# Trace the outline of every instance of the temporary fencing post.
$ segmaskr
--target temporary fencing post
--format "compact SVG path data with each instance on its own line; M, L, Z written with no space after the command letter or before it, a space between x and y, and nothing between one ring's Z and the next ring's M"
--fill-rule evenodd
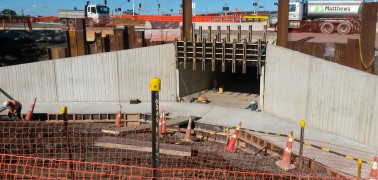
M360 157L358 160L358 168L357 179L360 179L361 177L361 172L362 164L362 160Z
M156 178L159 176L158 167L159 169L159 139L158 137L159 133L159 129L158 125L159 121L159 98L160 84L160 79L158 78L151 78L150 81L151 100L152 108L152 159L152 165L154 169L153 172L153 177Z
M377 180L377 170L378 156L376 156L375 155L374 160L371 170L370 174L370 178L368 179L373 180Z
M293 131L291 131L289 136L289 140L288 141L285 149L284 152L282 160L277 161L276 164L277 165L282 169L285 171L288 171L295 168L296 167L292 164L291 163L291 159L292 143L294 139L293 136Z
M25 121L30 121L32 118L34 109L36 102L37 98L36 96L32 105L31 105L27 114L25 118Z
M235 148L236 140L240 130L242 123L241 121L238 126L237 126L235 131L228 145L225 149L227 151L233 152L233 153L235 152Z
M299 158L300 156L299 164L300 168L302 167L303 153L304 136L304 133L305 123L306 125L305 120L301 120L300 123L301 130L300 133L300 143Z

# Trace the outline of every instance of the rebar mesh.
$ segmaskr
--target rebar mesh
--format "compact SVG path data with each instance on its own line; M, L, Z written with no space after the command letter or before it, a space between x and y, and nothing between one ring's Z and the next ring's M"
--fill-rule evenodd
M30 178L47 179L66 179L73 176L77 178L88 179L149 179L153 178L151 151L151 125L142 125L136 128L132 127L118 127L108 124L80 123L65 123L27 122L0 122L0 154L1 158L0 167L0 173L4 179ZM228 141L219 139L203 139L197 137L193 130L191 143L183 141L185 135L178 129L169 129L169 133L160 138L160 165L159 174L162 179L287 179L308 178L312 179L323 178L336 178L325 169L310 167L305 164L287 172L280 169L276 164L280 157L271 155L262 149L249 145L237 149L236 154L224 150ZM287 140L283 136L282 139L274 139L275 144L286 144ZM310 154L313 151L307 150Z

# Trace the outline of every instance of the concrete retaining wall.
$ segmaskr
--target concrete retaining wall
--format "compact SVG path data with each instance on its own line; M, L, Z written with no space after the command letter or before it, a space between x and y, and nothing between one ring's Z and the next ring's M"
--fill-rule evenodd
M376 119L378 116L378 77L373 75L330 62L291 50L272 45L267 48L267 60L264 90L264 111L271 114L299 123L300 120L305 119L308 124L318 129L326 131L367 144L378 147L378 133L376 129L378 122Z
M150 101L151 93L149 89L150 78L155 77L161 78L162 86L160 94L160 100L165 101L172 101L176 100L176 88L175 49L173 43L164 45L99 54L75 57L51 61L47 61L4 67L0 67L0 87L12 97L22 102L32 102L34 97L38 97L38 102L100 102L111 101L115 102L119 101L124 102L128 101L132 98L137 98L143 101ZM3 94L0 94L0 101L7 99Z

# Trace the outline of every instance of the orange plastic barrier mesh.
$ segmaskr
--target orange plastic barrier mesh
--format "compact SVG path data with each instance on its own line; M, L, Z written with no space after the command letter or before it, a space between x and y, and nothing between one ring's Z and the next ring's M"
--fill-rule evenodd
M33 121L29 122L0 122L0 154L1 158L0 165L0 179L66 179L73 176L83 179L121 179L125 176L140 179L152 179L151 136L151 124L146 124L136 127L116 127L111 124L71 123L55 122L57 123ZM160 139L160 165L159 174L164 179L252 179L256 178L261 179L311 178L322 179L330 175L326 169L313 168L306 164L301 168L297 168L287 172L280 169L275 163L280 157L271 156L263 149L259 149L249 145L240 146L235 153L224 151L228 139L209 137L203 139L199 138L192 132L192 143L184 142L185 132L168 128L168 134L163 135ZM270 140L276 145L286 144L287 138ZM337 163L342 163L345 167L346 162L342 162L325 155L321 158ZM319 150L306 149L305 153L320 156ZM293 144L293 152L298 148L297 144ZM351 169L356 169L357 165L352 165ZM277 150L278 155L283 152Z

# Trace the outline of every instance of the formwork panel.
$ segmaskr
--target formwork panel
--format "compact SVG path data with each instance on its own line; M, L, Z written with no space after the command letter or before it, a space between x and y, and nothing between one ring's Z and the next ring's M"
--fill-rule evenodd
M149 88L150 78L157 77L161 79L160 101L171 101L175 100L176 94L176 76L175 65L176 59L174 55L175 49L173 44L167 44L163 45L121 51L117 51L119 59L118 64L119 92L120 101L125 102L133 98L137 98L143 101L151 101L151 92Z
M56 66L57 92L59 101L71 101L75 102L80 101L94 102L107 101L118 101L118 96L117 59L115 53L102 53L98 54L78 57L55 61Z
M37 97L37 102L57 102L56 93L55 78L54 69L54 65L53 61L44 61L42 62L31 63L12 66L2 67L0 69L0 88L12 97L16 99L21 102L32 103L34 98ZM0 93L0 100L2 101L8 99L3 93Z

